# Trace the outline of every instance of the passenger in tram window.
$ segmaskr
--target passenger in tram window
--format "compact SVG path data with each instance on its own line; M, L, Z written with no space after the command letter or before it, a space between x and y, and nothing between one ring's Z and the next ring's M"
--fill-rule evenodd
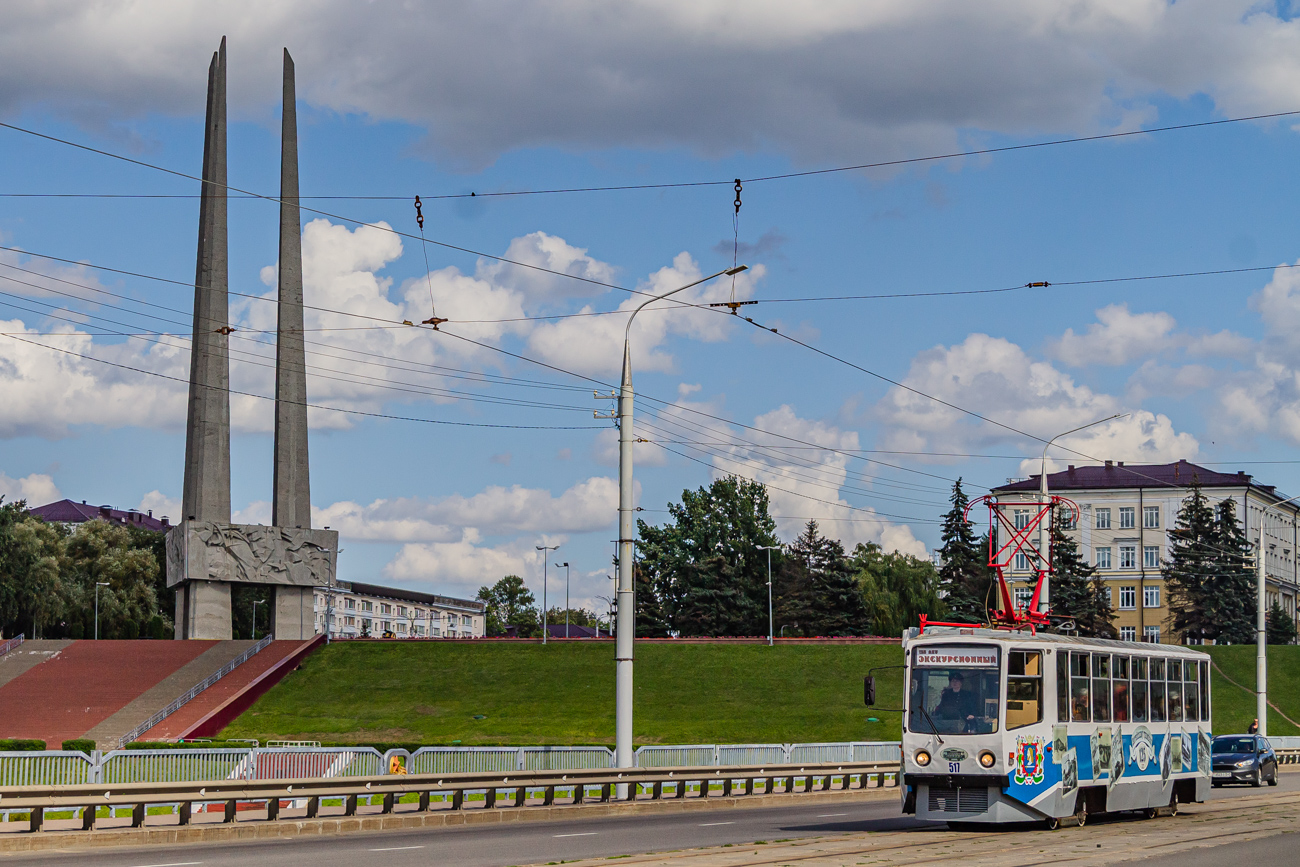
M1129 722L1129 695L1127 682L1114 681L1114 696L1113 717L1115 722Z
M942 691L940 700L934 712L935 718L962 721L967 725L973 723L979 709L977 697L971 692L963 691L964 679L960 672L954 672L949 679L949 686Z
M1090 718L1090 695L1086 680L1076 680L1073 688L1072 711L1072 721L1079 722L1088 722Z

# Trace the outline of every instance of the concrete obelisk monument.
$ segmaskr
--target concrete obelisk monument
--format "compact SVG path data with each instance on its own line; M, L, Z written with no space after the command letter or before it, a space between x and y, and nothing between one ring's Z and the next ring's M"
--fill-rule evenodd
M226 119L226 45L223 37L219 50L215 52L209 68L192 339L182 517L184 521L227 523L231 521L229 368ZM177 637L231 637L230 586L223 582L187 582L176 592L175 629Z
M197 265L182 520L167 536L167 581L176 588L176 638L231 639L231 585L235 581L273 586L273 634L276 639L305 639L315 632L312 587L332 584L337 559L338 533L311 529L302 278L294 69L286 49L284 59L277 362L276 371L273 526L231 524L228 284L226 193L226 56L224 39L210 66Z

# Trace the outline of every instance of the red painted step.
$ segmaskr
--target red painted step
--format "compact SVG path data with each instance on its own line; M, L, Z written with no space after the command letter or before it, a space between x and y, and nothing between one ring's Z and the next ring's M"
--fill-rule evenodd
M215 645L215 641L115 640L73 642L56 655L0 687L0 737L45 739L48 748L58 749L63 740L81 737L136 698Z

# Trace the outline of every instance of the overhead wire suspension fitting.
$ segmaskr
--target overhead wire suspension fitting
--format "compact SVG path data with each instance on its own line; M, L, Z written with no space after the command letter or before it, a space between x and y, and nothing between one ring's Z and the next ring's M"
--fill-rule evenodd
M416 220L422 242L421 246L426 267L426 280L430 297L431 307L431 318L422 321L422 324L431 325L434 330L438 330L438 325L449 320L437 317L431 282L431 275L427 253L427 244L424 238L424 218L422 212L422 203L419 195L415 195L414 204L416 212ZM402 324L411 324L406 319Z

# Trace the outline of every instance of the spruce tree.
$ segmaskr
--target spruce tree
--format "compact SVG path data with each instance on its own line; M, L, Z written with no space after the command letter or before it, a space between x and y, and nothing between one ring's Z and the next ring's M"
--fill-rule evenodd
M1274 601L1267 615L1266 622L1266 639L1268 644L1275 644L1288 645L1294 643L1297 637L1297 628L1291 616L1286 613L1279 602Z
M820 535L817 523L810 520L801 535L788 549L777 584L779 595L778 616L781 622L794 628L798 634L809 636L845 636L866 634L870 629L870 620L859 584L841 542Z
M1206 594L1219 568L1217 553L1218 536L1214 512L1203 492L1198 480L1194 478L1188 495L1181 505L1173 531L1170 557L1163 565L1161 571L1165 584L1173 631L1186 639L1214 638L1218 633L1218 625L1213 606L1216 601Z
M1118 634L1113 622L1114 612L1108 599L1106 586L1097 574L1097 567L1088 564L1082 559L1076 541L1064 532L1062 521L1057 519L1051 529L1052 565L1050 576L1050 611L1055 617L1073 617L1074 628L1078 635L1105 638L1116 638Z
M1215 619L1215 637L1218 643L1247 644L1254 642L1256 637L1257 598L1257 571L1253 563L1255 551L1237 518L1234 499L1228 496L1215 506L1214 543L1217 563L1211 578L1205 585L1205 603Z
M952 507L944 516L941 537L939 580L940 592L952 618L958 621L983 622L987 620L987 607L993 575L987 564L987 537L977 537L965 515L969 500L962 488L962 478L954 483L950 499Z

